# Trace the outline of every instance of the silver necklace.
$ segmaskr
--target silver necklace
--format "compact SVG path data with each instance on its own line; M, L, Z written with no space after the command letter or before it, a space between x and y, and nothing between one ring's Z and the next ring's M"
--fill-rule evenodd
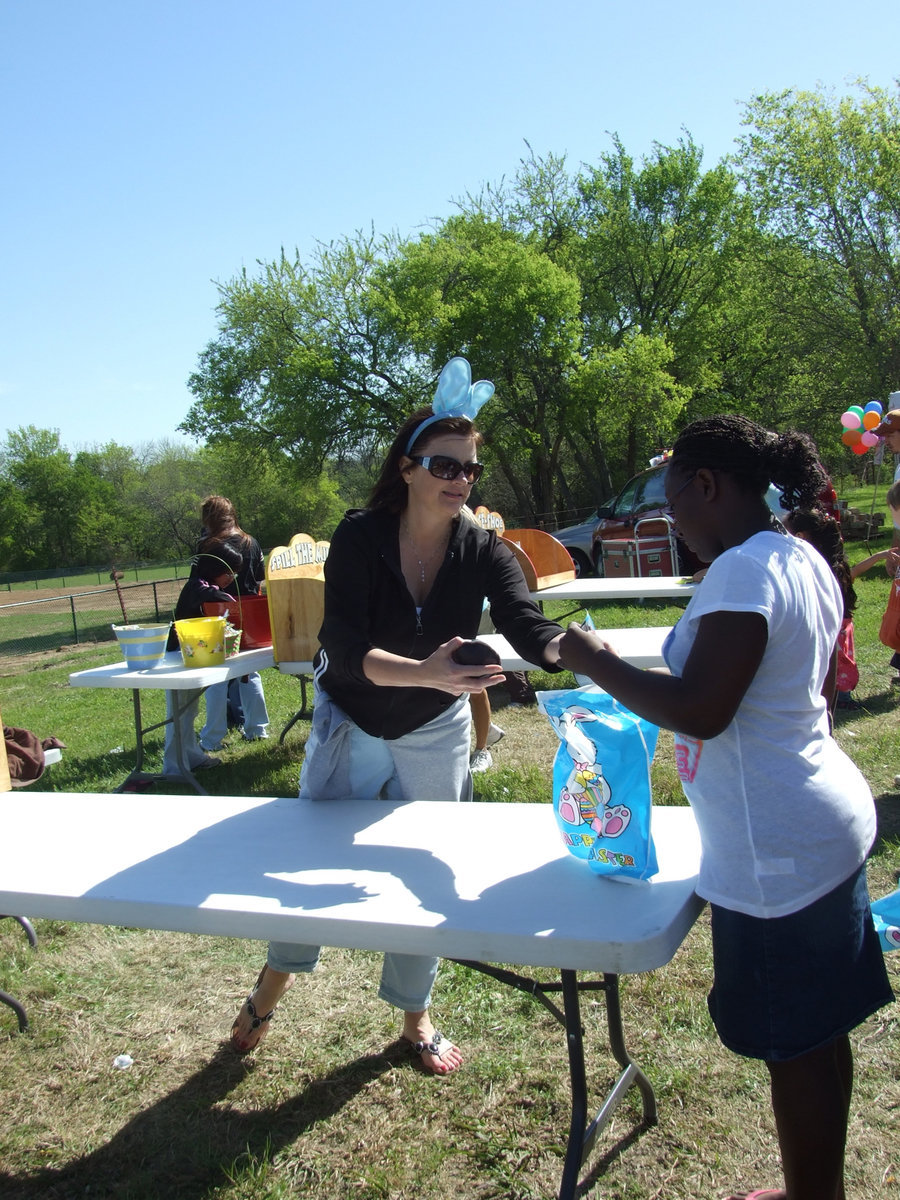
M442 541L429 555L423 558L410 533L408 523L402 522L401 528L414 555L418 564L420 581L423 586L426 581L426 571L438 556L442 554L446 548L446 540Z

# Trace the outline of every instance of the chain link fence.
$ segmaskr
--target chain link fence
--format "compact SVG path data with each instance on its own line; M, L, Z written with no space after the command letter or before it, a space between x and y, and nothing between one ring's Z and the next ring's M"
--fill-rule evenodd
M78 593L95 587L104 588L113 577L110 564L105 565L62 568L50 568L28 571L0 571L0 592L41 592L50 588ZM117 562L113 568L119 579L137 582L146 582L154 578L171 575L187 579L191 568L190 557L182 559L142 560L127 563Z
M112 624L157 622L172 620L176 601L183 585L183 579L173 578L143 583L125 584L76 593L62 594L0 605L0 660L59 648L66 645L115 641Z

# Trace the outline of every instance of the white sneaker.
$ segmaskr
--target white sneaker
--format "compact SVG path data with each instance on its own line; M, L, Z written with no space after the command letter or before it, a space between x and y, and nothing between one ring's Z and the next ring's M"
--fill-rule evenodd
M493 761L490 752L486 749L474 751L470 758L470 769L471 773L480 773L485 771L492 767Z
M494 745L502 739L505 735L505 731L491 721L486 743L487 747Z

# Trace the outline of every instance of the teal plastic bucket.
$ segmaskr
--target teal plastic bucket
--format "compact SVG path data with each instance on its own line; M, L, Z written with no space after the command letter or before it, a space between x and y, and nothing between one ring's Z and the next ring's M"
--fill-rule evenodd
M144 625L140 624L112 625L127 664L132 669L151 669L163 664L171 623L164 624Z

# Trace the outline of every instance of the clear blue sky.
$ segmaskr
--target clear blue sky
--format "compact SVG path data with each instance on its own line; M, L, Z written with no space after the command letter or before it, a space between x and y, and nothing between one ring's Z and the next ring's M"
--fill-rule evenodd
M895 0L830 0L621 2L608 0L380 0L3 0L0 10L0 119L3 174L0 315L0 435L22 424L57 429L70 451L113 439L128 446L170 437L192 402L185 381L216 330L216 284L296 246L306 259L315 245L364 229L408 234L453 211L453 199L515 173L528 141L537 154L566 154L570 167L596 162L616 131L636 159L690 131L711 166L731 150L740 130L741 103L762 91L825 85L843 93L858 76L888 87L900 72L900 4Z

